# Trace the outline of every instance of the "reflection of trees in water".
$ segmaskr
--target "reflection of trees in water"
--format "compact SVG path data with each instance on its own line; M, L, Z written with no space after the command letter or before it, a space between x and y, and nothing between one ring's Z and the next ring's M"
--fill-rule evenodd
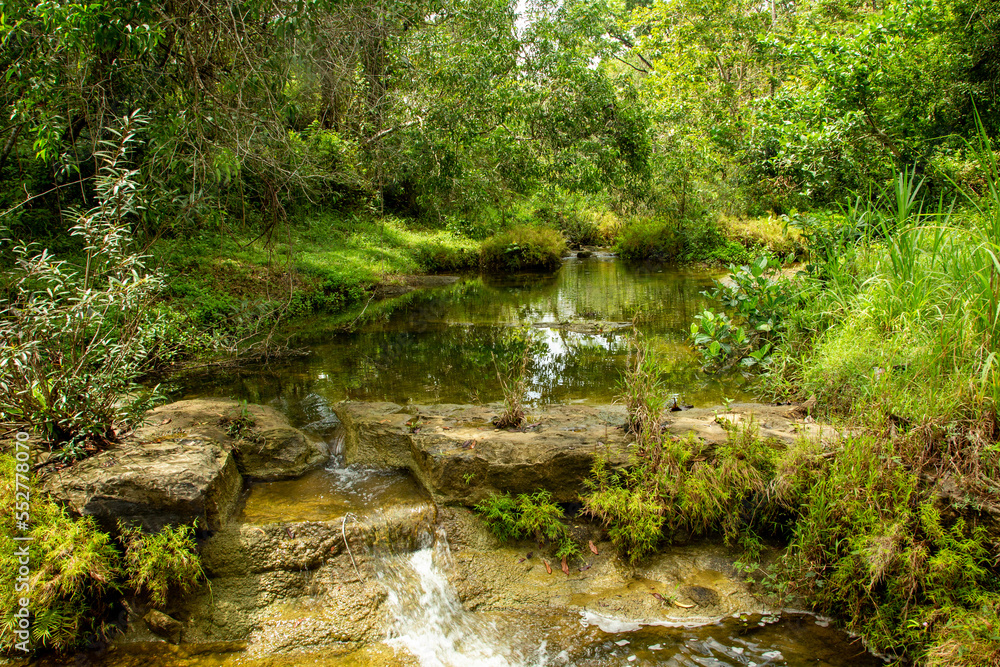
M488 402L502 399L492 358L504 359L518 353L518 339L508 325L579 319L621 321L637 316L638 327L654 341L669 389L693 401L712 395L717 403L720 381L701 373L687 342L689 323L707 301L699 294L710 282L703 274L657 273L656 267L636 268L609 261L567 263L555 276L520 276L515 278L467 280L445 288L412 292L395 305L383 304L370 319L360 319L355 333L331 333L320 319L312 331L299 331L295 344L312 350L310 356L188 378L183 384L201 395L225 395L256 402L279 401L290 414L301 411L294 406L313 393L332 403L343 399L403 402ZM545 344L532 352L528 370L532 395L539 404L576 399L611 401L628 352L625 334L588 335L558 330L541 330L535 334Z

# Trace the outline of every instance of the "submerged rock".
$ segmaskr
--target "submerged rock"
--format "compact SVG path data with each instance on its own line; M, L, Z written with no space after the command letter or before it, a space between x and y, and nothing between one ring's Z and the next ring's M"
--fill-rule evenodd
M42 488L68 506L71 511L81 515L93 515L105 530L116 531L118 520L150 530L158 530L167 524L190 523L197 519L200 525L214 531L225 524L232 514L242 489L242 480L231 453L225 448L208 439L186 436L148 443L129 442L81 461L68 468L47 474L42 480Z
M143 618L150 631L159 636L174 644L178 644L180 641L183 624L170 616L158 610L150 610Z
M599 320L574 320L576 321L552 322L542 322L531 325L535 328L557 330L592 335L619 332L633 328L633 322L622 322Z
M689 585L681 588L680 592L700 607L710 607L719 604L719 594L713 589L697 585Z

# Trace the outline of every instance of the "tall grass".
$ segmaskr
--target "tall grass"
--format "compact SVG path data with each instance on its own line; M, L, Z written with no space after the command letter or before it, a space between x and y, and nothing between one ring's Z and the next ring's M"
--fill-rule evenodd
M991 478L998 470L997 452L990 445L997 433L997 409L1000 404L1000 173L992 142L981 127L977 143L969 146L981 159L982 187L979 193L961 192L951 201L942 196L930 201L915 170L903 170L890 186L872 196L858 195L841 211L839 230L812 249L813 270L806 284L809 307L792 314L783 360L803 393L815 393L833 409L858 416L879 427L910 438L910 463L951 471L971 479L980 490L993 488Z

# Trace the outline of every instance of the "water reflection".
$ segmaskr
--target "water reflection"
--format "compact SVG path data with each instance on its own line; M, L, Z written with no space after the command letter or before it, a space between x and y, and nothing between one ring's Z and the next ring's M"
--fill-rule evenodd
M183 380L178 397L209 394L232 396L256 402L281 401L291 413L298 401L313 393L332 403L343 399L405 403L488 402L502 399L492 355L502 358L511 353L511 327L532 326L539 341L530 363L529 399L536 405L568 401L611 402L627 355L627 329L615 329L604 324L636 321L638 329L650 339L665 370L666 388L698 406L721 404L722 395L744 398L744 380L738 376L719 378L702 373L687 340L690 322L708 303L699 292L711 286L711 273L652 267L630 267L612 258L593 257L584 260L570 259L555 275L522 275L498 279L471 278L449 286L412 293L394 303L370 307L360 314L356 330L344 334L331 318L318 318L295 333L294 344L311 350L309 356Z

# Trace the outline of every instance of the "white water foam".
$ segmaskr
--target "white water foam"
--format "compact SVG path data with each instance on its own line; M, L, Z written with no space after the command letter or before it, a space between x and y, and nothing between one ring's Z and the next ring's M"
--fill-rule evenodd
M441 563L448 561L447 545L438 540L436 545L408 554L385 559L379 576L388 591L388 605L395 617L395 625L387 641L390 646L405 649L417 658L422 667L542 667L548 663L545 641L539 645L535 654L527 659L501 638L494 624L475 619L473 615L463 609L454 588L448 580Z

